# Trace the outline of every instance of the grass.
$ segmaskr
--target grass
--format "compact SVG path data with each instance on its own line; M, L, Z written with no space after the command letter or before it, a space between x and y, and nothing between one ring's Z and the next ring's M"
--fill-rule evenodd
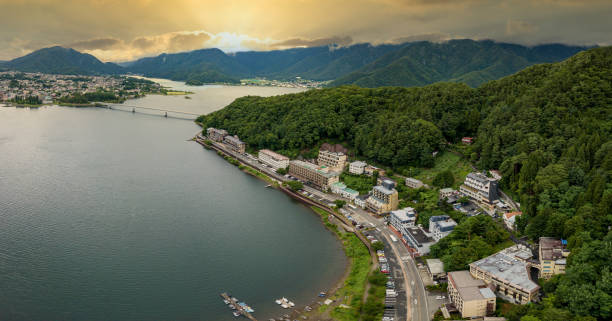
M371 190L374 185L373 182L373 178L363 175L355 175L344 173L342 173L340 178L342 182L346 184L348 187L357 191L361 194L367 194Z
M268 176L248 166L242 165L240 165L239 168L244 171L250 174L259 178L260 178L276 187L278 186L278 183L272 179Z
M363 306L363 298L372 262L368 249L354 233L344 233L338 230L337 226L328 221L329 213L317 207L312 206L311 209L320 215L326 226L336 233L342 242L346 256L351 260L350 272L342 287L334 295L332 299L339 300L343 300L343 302L351 308L343 308L336 306L330 311L330 315L336 320L345 321L360 319ZM325 311L329 308L324 306L319 308L320 313Z
M429 169L418 169L419 173L414 177L431 186L434 178L437 174L445 170L450 170L453 174L455 181L453 187L456 188L463 182L468 173L472 171L469 161L465 160L461 156L448 152L444 152L436 158L434 167Z

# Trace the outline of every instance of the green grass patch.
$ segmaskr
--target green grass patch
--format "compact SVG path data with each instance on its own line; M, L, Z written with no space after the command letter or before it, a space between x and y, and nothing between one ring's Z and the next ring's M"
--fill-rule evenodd
M374 184L373 178L365 175L355 175L346 173L342 173L340 178L342 182L346 184L348 187L357 191L361 194L367 194L373 188Z
M472 171L469 161L468 161L460 156L449 152L445 152L436 157L434 167L429 169L415 169L418 174L414 177L431 186L434 178L437 174L445 170L450 170L453 174L455 182L452 187L457 188L463 181L468 173Z

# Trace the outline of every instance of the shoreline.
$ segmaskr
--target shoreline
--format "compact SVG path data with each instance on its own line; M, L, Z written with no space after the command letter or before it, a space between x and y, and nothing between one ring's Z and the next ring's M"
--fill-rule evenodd
M314 206L327 213L341 223L330 223L348 233L354 234L363 244L369 252L372 266L368 274L375 269L378 262L373 259L376 255L370 244L361 234L354 230L349 222L344 222L346 219L327 207L305 198L301 195L282 186L282 182L279 184L277 180L238 159L224 150L213 145L208 145L199 139L197 135L192 139L204 148L208 150L214 151L220 156L237 161L239 165L234 164L243 172L258 179L270 184L272 188L279 190L302 205L307 207L311 212L319 217L320 221L324 226L326 230L330 231L341 244L347 263L344 271L340 279L330 285L324 297L315 296L310 304L298 305L291 309L287 309L287 313L282 315L289 315L290 318L297 318L301 316L315 317L318 320L334 320L332 317L324 317L329 314L332 309L339 305L336 299L324 310L320 312L319 307L324 306L324 301L331 298L341 289L345 286L345 283L352 271L352 263L353 259L347 255L348 248L340 234L327 225L323 216L313 209ZM306 307L311 307L310 311L305 310ZM283 317L278 320L286 319ZM196 122L197 125L202 126Z

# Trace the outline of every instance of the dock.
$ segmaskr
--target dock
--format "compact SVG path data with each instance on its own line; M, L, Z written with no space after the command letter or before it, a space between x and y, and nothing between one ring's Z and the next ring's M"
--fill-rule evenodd
M219 295L225 300L230 301L229 305L234 307L236 311L240 313L240 314L253 321L257 321L257 319L250 313L245 310L242 306L238 304L237 300L231 298L228 294L224 292Z

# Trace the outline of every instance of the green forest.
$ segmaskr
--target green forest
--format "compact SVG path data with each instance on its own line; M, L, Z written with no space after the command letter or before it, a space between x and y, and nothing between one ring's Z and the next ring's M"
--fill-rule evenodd
M386 87L371 89L347 86L267 98L247 97L238 99L224 109L198 118L204 127L223 128L245 140L251 149L269 148L291 156L296 156L326 141L341 142L358 157L399 170L408 166L432 167L435 161L432 152L452 148L465 136L475 136L475 145L459 148L465 157L481 169L499 169L503 175L500 187L520 202L524 214L517 224L518 232L535 242L541 235L567 239L571 254L568 260L567 273L543 283L544 298L541 303L515 307L505 314L511 321L530 320L612 320L612 148L612 47L603 47L582 52L560 63L535 65L511 76L473 88L458 83L441 83L419 88ZM433 250L443 257L449 253L443 244L454 241L463 245L454 248L465 253L466 260L449 263L458 268L473 257L489 254L506 237L503 231L490 230L485 222L470 218L460 224L459 232Z

